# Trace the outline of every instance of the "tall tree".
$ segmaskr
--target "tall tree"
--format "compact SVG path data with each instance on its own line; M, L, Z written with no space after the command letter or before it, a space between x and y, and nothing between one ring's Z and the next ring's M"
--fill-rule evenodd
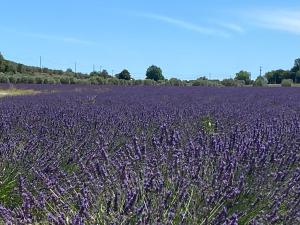
M245 81L246 86L247 85L250 84L251 79L250 81L251 74L250 72L244 71L243 70L241 71L237 73L236 72L235 79L236 80L241 80Z
M267 79L269 84L281 84L282 80L285 79L290 79L290 75L291 75L290 71L285 71L287 70L278 69L280 70L275 70L268 72L265 74L265 78Z
M126 80L130 80L131 78L130 72L126 69L124 69L124 70L115 76L119 79Z
M294 66L291 70L292 72L296 72L300 71L300 58L299 58L295 60L294 65Z
M164 80L164 76L163 76L161 68L158 67L154 65L153 65L149 67L146 72L146 79L151 79L156 81L160 80Z
M104 69L105 70L102 70L99 74L100 77L107 78L111 78L111 77L108 72L108 71Z

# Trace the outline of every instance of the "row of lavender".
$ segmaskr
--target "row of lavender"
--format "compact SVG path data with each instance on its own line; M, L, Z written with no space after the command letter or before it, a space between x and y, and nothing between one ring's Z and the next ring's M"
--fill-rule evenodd
M300 224L300 91L296 88L255 89L239 88L219 88L132 87L26 86L42 91L40 95L30 96L6 97L0 99L0 219L7 224L202 224Z

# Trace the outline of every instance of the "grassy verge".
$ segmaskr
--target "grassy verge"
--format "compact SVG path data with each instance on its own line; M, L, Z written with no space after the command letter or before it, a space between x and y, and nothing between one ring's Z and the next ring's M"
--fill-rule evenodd
M39 93L38 91L27 89L21 89L12 88L8 89L0 89L0 97L9 96L26 95L35 94Z

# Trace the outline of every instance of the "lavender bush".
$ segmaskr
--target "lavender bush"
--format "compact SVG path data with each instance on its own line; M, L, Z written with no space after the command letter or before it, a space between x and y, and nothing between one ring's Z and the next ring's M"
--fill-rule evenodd
M300 224L300 91L296 88L243 88L151 87L67 86L22 86L22 87L42 91L39 95L0 98L0 222L7 224L206 224L218 225L251 224Z

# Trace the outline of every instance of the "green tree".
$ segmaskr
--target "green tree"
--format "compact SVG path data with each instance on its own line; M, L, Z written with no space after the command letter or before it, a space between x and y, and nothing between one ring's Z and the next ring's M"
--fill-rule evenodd
M267 79L269 84L281 84L281 81L284 79L290 79L290 73L291 75L290 71L285 71L287 70L278 69L280 70L275 70L268 72L265 74L265 78Z
M42 72L45 73L49 74L50 72L50 70L48 68L44 67L43 69L42 67Z
M4 59L4 58L1 52L0 53L0 62L5 60Z
M157 81L160 80L164 80L164 76L163 76L161 68L158 67L154 65L153 65L149 67L146 72L146 79L149 79Z
M18 74L19 73L23 73L23 65L19 63L18 62L17 69Z
M249 85L251 81L250 79L251 75L251 73L246 71L241 70L240 72L236 73L235 78L235 80L240 80L244 81L246 85Z
M102 70L99 74L100 77L107 78L111 78L111 77L107 71L108 70L103 69L105 70Z
M300 58L299 58L295 60L294 65L294 66L291 70L291 72L296 72L300 71Z
M299 70L296 74L295 79L295 83L300 83L300 72Z
M200 77L196 79L198 80L207 80L209 79L205 76L200 76Z
M94 72L92 72L89 74L91 77L95 76L99 76L100 74L100 72L92 71Z
M126 69L125 69L120 73L115 76L119 79L126 80L130 80L131 78L130 72Z
M74 76L75 74L71 68L68 68L64 74L64 75L69 76Z

